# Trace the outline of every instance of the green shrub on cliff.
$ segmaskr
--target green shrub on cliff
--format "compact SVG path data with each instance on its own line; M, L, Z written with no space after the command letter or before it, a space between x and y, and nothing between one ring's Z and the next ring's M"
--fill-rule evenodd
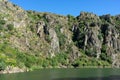
M3 70L5 70L6 66L6 64L4 60L0 59L0 71Z
M7 27L9 31L12 31L14 29L14 25L12 24L8 24Z
M7 22L4 20L0 20L0 24L3 25Z
M5 70L5 64L6 63L2 62L0 64L0 71Z

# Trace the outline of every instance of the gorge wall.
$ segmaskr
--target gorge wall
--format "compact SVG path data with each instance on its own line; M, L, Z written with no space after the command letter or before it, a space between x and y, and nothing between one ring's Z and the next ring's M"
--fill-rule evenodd
M51 13L44 13L32 11L26 11L16 5L11 3L6 0L1 0L0 3L0 57L0 70L4 70L10 66L15 67L32 69L43 68L54 68L75 67L120 67L120 15L112 16L109 14L101 16L97 16L96 14L86 12L82 12L76 17L70 15L64 16Z

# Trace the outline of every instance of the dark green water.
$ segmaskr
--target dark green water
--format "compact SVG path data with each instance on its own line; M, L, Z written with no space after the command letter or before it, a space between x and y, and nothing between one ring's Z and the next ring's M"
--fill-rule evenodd
M0 74L0 80L120 80L120 69L112 69L106 68L108 69L99 69L95 68L95 69L84 68L82 69L46 69L40 70L29 72L22 73L10 74Z

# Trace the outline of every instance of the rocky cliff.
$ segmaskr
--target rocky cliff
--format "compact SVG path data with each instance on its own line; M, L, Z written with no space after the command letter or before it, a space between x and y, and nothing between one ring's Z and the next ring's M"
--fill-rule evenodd
M15 67L32 69L41 68L48 68L55 67L53 68L70 67L120 67L120 15L112 16L108 14L106 15L100 16L94 15L96 14L86 12L82 12L76 17L70 15L66 16L58 15L51 13L44 13L32 11L25 11L21 8L16 5L11 3L6 0L1 0L0 3L0 70L4 70L5 69L9 66Z

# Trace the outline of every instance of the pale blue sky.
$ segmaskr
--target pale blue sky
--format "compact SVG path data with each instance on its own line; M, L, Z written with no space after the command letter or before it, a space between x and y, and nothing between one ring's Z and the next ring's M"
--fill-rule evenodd
M23 9L28 10L33 10L41 12L50 12L58 14L65 15L70 14L75 16L80 15L78 14L82 11L88 12L92 12L98 15L108 14L115 15L120 14L120 0L8 0L22 7Z

